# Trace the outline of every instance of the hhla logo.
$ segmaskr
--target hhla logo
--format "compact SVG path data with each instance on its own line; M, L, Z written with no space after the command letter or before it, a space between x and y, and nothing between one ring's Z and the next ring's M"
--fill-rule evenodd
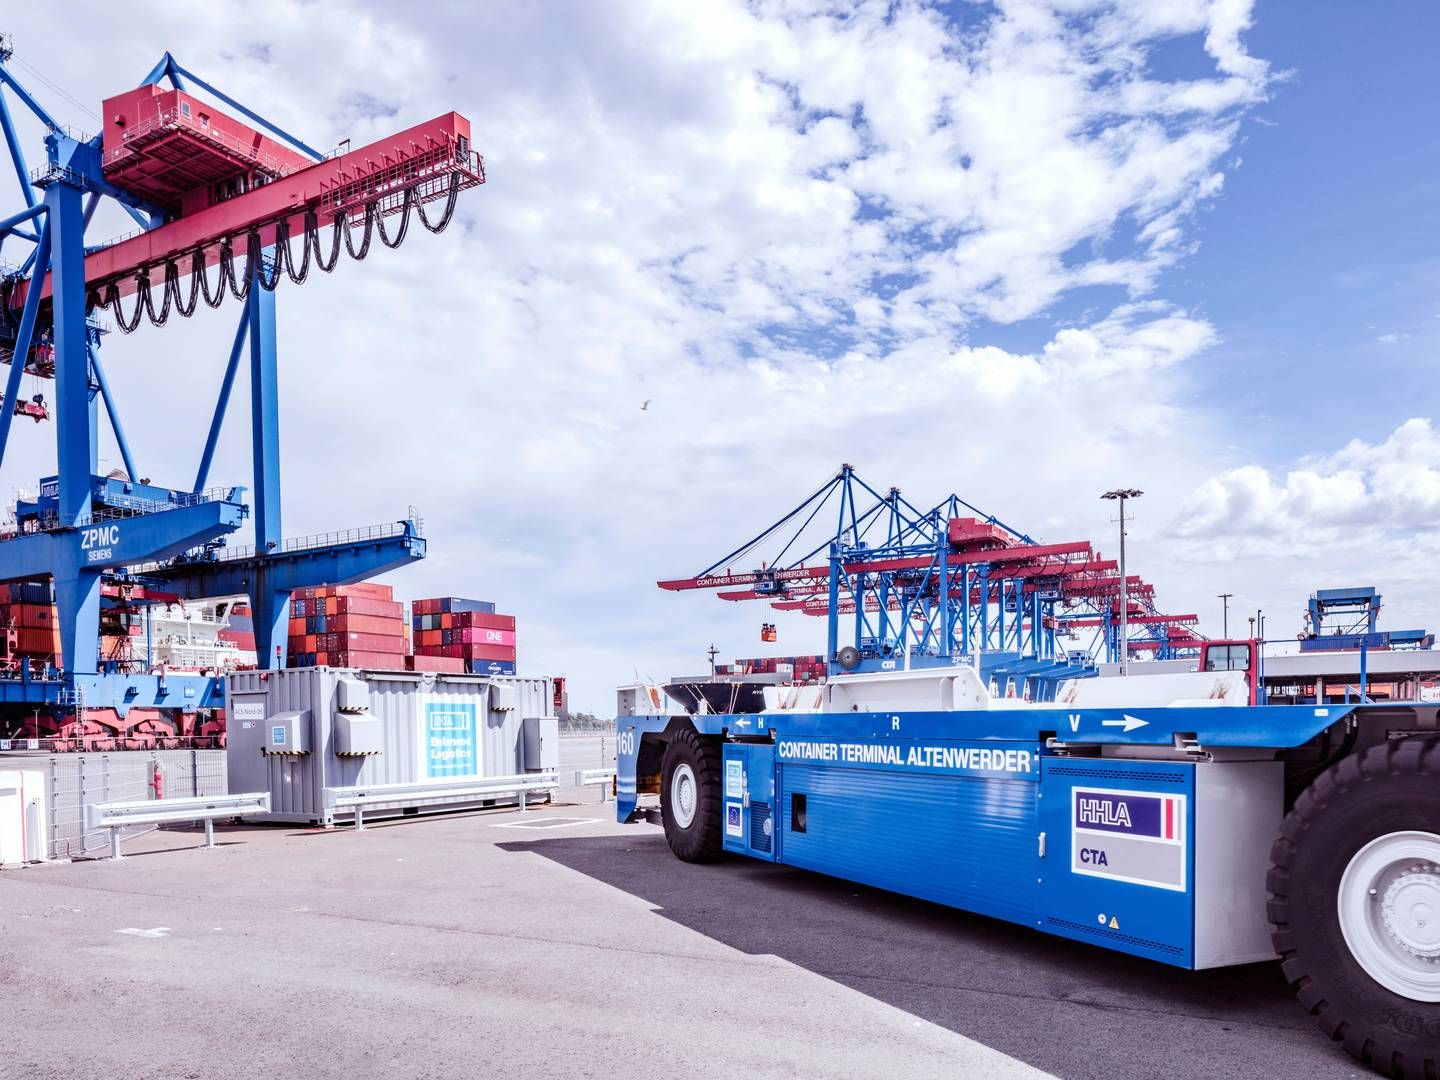
M1115 801L1102 797L1083 797L1079 799L1078 817L1081 824L1096 824L1129 829L1133 825L1127 804L1122 801Z
M1073 821L1076 829L1092 833L1103 833L1147 838L1175 843L1180 842L1184 807L1183 795L1076 788L1073 797Z

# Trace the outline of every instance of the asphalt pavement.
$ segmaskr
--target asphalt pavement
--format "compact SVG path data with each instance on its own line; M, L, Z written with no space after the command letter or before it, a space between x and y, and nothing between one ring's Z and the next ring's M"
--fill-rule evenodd
M617 826L594 792L531 813L475 812L375 824L364 832L255 826L221 828L219 850L205 851L198 831L166 831L130 840L128 858L0 871L0 900L8 923L0 942L0 1010L11 1033L0 1059L0 1077L63 1078L387 1077L930 1077L1059 1075L1066 1078L1368 1076L1319 1032L1294 1001L1273 963L1206 973L1185 972L817 875L736 857L703 867L677 862L655 826Z

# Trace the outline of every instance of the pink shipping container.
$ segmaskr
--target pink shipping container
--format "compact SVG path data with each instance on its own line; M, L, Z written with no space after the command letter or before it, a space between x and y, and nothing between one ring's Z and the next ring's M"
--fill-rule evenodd
M513 630L478 628L453 629L451 644L483 644L508 646L513 649L516 644L516 634Z
M452 615L452 626L457 629L464 628L479 628L516 631L516 619L514 615L494 614L489 614L481 612L459 612Z
M464 673L466 669L465 661L461 658L457 658L419 654L412 656L406 657L406 670L421 672L458 673Z
M405 644L403 636L360 632L349 632L334 634L335 643L329 646L330 650L339 649L405 654Z
M381 617L399 620L403 615L403 605L399 602L363 596L340 596L335 598L335 613Z

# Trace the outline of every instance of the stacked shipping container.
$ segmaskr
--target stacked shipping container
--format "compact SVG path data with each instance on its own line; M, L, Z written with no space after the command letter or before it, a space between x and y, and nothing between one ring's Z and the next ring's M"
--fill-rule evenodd
M513 675L516 670L516 621L514 616L496 613L494 603L457 597L438 597L413 601L411 625L414 659L417 670L455 670L475 673ZM458 667L421 667L441 660L460 663Z
M790 677L795 684L808 684L824 680L828 671L824 656L812 655L808 656L772 657L737 659L732 665L716 665L715 673L721 675L777 674Z
M393 599L393 590L390 586L365 583L345 586L319 586L299 589L292 595L289 626L289 666L326 666L402 670L407 667L402 604Z
M4 640L10 658L42 662L57 667L62 666L58 619L50 583L45 581L0 584L0 626L4 626Z

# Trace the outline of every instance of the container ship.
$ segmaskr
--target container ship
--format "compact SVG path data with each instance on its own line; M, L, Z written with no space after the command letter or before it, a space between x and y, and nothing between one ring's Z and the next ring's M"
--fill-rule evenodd
M777 688L814 685L825 681L827 666L823 655L737 659L731 664L713 665L710 676L677 677L663 685L664 693L689 714L719 713L759 713L767 707L767 690L773 695Z

